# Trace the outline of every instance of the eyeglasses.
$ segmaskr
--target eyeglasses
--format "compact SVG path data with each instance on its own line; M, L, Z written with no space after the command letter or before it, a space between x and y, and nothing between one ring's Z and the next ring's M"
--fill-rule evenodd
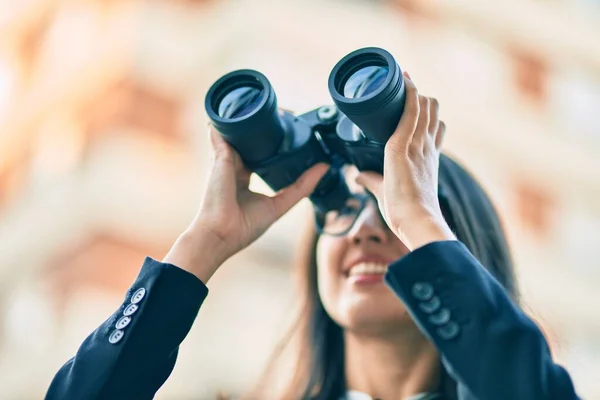
M372 194L368 193L354 193L346 202L343 207L338 210L332 210L324 213L319 211L315 211L315 223L318 235L325 234L331 236L344 236L351 230L360 215L365 208L369 200L373 201L377 204L375 197Z
M325 235L337 237L346 235L352 229L370 199L375 203L380 219L385 223L377 205L377 201L374 195L369 192L364 193L353 193L340 210L332 210L327 212L315 211L315 224L318 235ZM451 213L447 198L444 191L438 186L438 198L443 215L448 222L454 232L454 225L452 222Z

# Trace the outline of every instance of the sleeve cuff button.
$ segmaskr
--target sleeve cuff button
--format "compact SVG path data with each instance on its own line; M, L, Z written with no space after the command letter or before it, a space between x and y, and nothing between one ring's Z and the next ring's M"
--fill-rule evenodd
M119 342L123 337L124 335L124 331L120 330L114 330L109 337L109 341L111 344L115 344Z
M132 304L136 304L138 303L145 297L146 291L144 288L140 288L134 292L131 298L131 302Z
M449 310L445 308L443 308L436 313L431 315L429 318L429 322L433 324L434 325L442 325L447 323L450 321L450 317L451 315Z
M125 316L129 316L133 314L138 310L138 306L135 304L130 304L124 309L123 314Z
M123 316L116 322L115 327L118 329L123 329L128 326L131 321L131 317L127 316Z
M417 299L423 301L432 299L434 292L433 287L430 283L416 282L412 287L412 295Z
M430 314L436 311L440 308L441 304L439 297L435 296L428 301L420 303L419 306L423 312Z
M459 333L460 329L458 325L454 322L451 321L443 325L438 328L437 327L437 332L440 337L445 340L450 340L456 337Z

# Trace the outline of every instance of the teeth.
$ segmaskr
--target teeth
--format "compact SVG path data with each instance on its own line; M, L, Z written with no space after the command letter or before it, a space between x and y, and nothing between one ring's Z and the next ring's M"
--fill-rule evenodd
M350 269L349 274L351 276L355 275L374 274L384 274L387 270L388 266L384 264L378 263L372 263L361 263L357 264Z

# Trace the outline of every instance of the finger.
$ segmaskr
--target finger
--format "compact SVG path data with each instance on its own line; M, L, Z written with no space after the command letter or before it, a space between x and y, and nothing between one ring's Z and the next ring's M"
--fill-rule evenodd
M236 150L231 147L223 138L221 135L212 124L209 127L209 135L214 155L213 166L213 170L217 172L217 178L227 181L238 182L244 187L248 187L250 181L251 173L245 166Z
M209 127L209 135L215 158L215 163L218 160L222 162L228 162L233 164L236 174L241 174L248 172L239 154L230 144L226 142L222 136L212 124Z
M285 112L286 112L290 114L294 114L295 113L291 110L286 108L280 107L279 108L280 113Z
M426 136L428 134L428 130L430 119L430 102L428 97L420 95L419 98L419 103L420 111L417 126L414 133L412 141L411 146L416 149L422 150L423 148Z
M213 153L215 158L219 158L224 159L233 163L234 161L234 155L231 146L226 142L222 136L215 127L211 124L209 124L209 136Z
M315 189L319 181L325 174L329 168L328 164L319 163L307 170L291 185L283 189L270 199L272 200L276 215L276 218L281 217L302 199L310 195Z
M355 182L362 186L370 192L377 198L378 202L382 202L383 198L383 175L373 172L362 172L356 177Z
M430 98L429 105L430 114L429 121L428 133L433 136L435 136L437 132L439 125L439 104L438 100L434 98Z
M446 130L446 126L444 122L440 121L435 137L435 146L438 151L440 151L445 137Z
M405 74L405 87L406 85L405 107L402 116L394 133L388 141L388 145L391 149L399 151L406 149L407 144L412 140L412 137L418 121L420 111L419 102L419 97L417 89L412 80L408 78L408 74Z

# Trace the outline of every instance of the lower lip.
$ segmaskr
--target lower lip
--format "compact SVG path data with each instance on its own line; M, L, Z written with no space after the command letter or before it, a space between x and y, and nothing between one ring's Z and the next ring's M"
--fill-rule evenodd
M366 274L364 275L354 275L349 277L351 283L364 284L371 284L384 282L383 281L384 274Z

